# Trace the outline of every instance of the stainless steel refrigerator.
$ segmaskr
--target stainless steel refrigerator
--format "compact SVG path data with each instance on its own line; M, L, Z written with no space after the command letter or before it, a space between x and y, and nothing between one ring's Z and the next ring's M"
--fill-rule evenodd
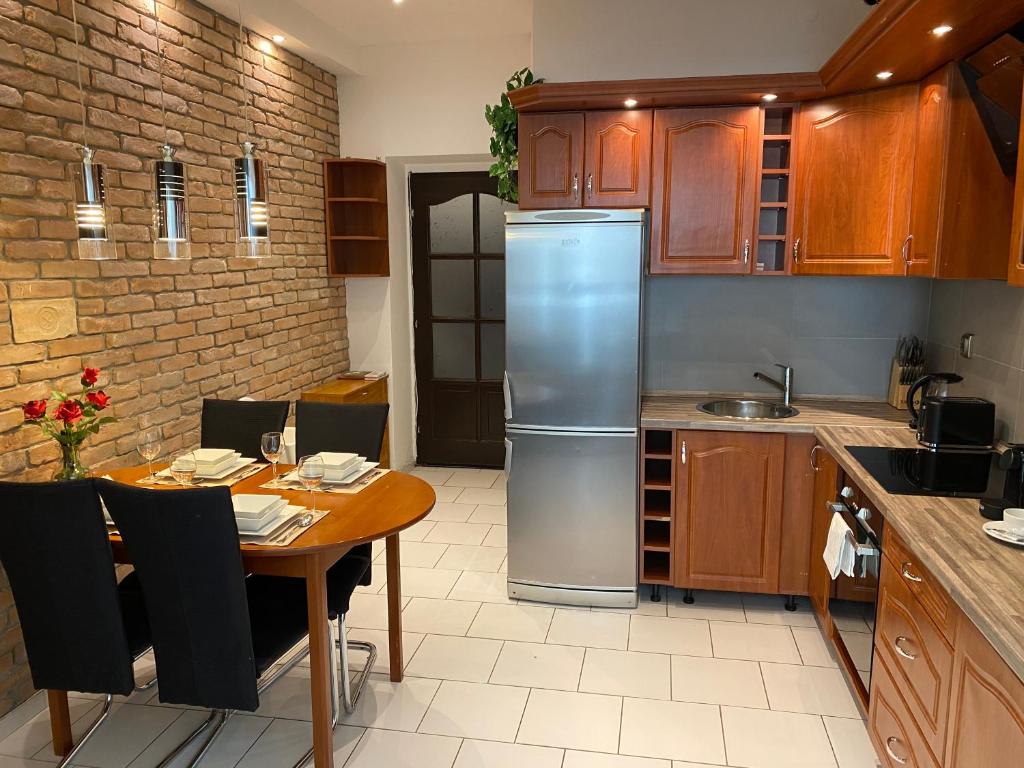
M508 581L510 597L575 605L636 606L637 597L638 424L639 420L642 268L645 251L646 216L643 210L579 210L506 213L506 371L504 383L508 488Z

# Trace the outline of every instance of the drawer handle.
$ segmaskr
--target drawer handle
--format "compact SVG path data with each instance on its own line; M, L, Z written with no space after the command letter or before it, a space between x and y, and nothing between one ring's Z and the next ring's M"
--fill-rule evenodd
M910 569L911 563L907 562L903 562L901 570L903 577L910 581L917 583L923 582L923 579L919 576L915 575Z
M893 736L886 739L885 744L885 748L890 758L899 764L904 765L908 763L908 758L897 755L892 749L893 745L899 745L900 741L898 738Z
M894 642L894 648L899 655L909 660L917 660L917 654L910 653L904 649L902 644L908 641L908 638L904 636L898 636Z

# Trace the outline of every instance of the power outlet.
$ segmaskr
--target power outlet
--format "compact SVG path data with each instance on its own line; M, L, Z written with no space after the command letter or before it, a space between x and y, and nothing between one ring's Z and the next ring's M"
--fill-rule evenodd
M963 333L960 339L959 350L960 356L966 359L972 358L973 354L974 333Z

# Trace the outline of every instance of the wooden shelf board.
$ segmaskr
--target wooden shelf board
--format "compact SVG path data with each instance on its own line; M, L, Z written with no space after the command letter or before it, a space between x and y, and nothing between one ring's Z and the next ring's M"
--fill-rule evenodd
M670 480L663 483L652 482L650 481L645 481L642 487L646 489L657 490L671 490L672 486Z
M770 202L762 201L758 203L760 208L769 209L781 209L788 208L788 202Z
M326 202L333 203L361 203L382 204L386 204L386 201L375 197L328 197Z
M787 168L784 169L782 168L775 169L763 168L761 172L762 176L769 175L790 175L791 171Z
M763 134L762 139L767 142L772 141L778 142L781 141L791 141L793 135L789 134Z
M672 519L671 514L666 512L648 513L645 510L643 517L643 521L663 522L667 522L671 523Z
M671 586L671 578L669 568L644 568L642 572L641 583L645 584L660 585L666 585Z
M387 237L355 235L351 235L335 236L333 235L328 238L333 241L386 241Z
M649 544L645 543L642 550L649 552L662 552L667 553L671 551L671 548L669 544Z
M671 449L670 451L664 452L646 452L643 454L643 458L648 459L661 460L670 460L673 458Z
M757 238L759 241L774 242L784 242L788 236L784 234L778 235L758 234Z
M328 277L358 278L361 277L388 277L390 276L388 272L349 272L344 273L340 272L332 272L328 271Z

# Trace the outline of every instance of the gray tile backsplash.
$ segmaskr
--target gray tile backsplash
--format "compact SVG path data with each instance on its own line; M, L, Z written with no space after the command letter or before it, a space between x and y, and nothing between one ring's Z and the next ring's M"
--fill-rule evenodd
M1024 409L1022 405L1024 378L1024 289L1012 287L1005 283L992 281L933 281L928 335L929 347L928 363L933 370L951 370L963 376L965 382L955 387L957 393L984 397L996 403L999 437L1016 442L1024 442ZM975 333L972 359L965 359L958 354L959 339L963 333Z
M644 390L673 390L776 393L774 389L751 378L757 368L771 374L773 362L788 363L795 368L794 388L797 395L835 395L884 399L887 393L889 367L898 335L917 334L923 338L929 329L930 280L881 278L823 278L759 276L660 276L646 279Z

